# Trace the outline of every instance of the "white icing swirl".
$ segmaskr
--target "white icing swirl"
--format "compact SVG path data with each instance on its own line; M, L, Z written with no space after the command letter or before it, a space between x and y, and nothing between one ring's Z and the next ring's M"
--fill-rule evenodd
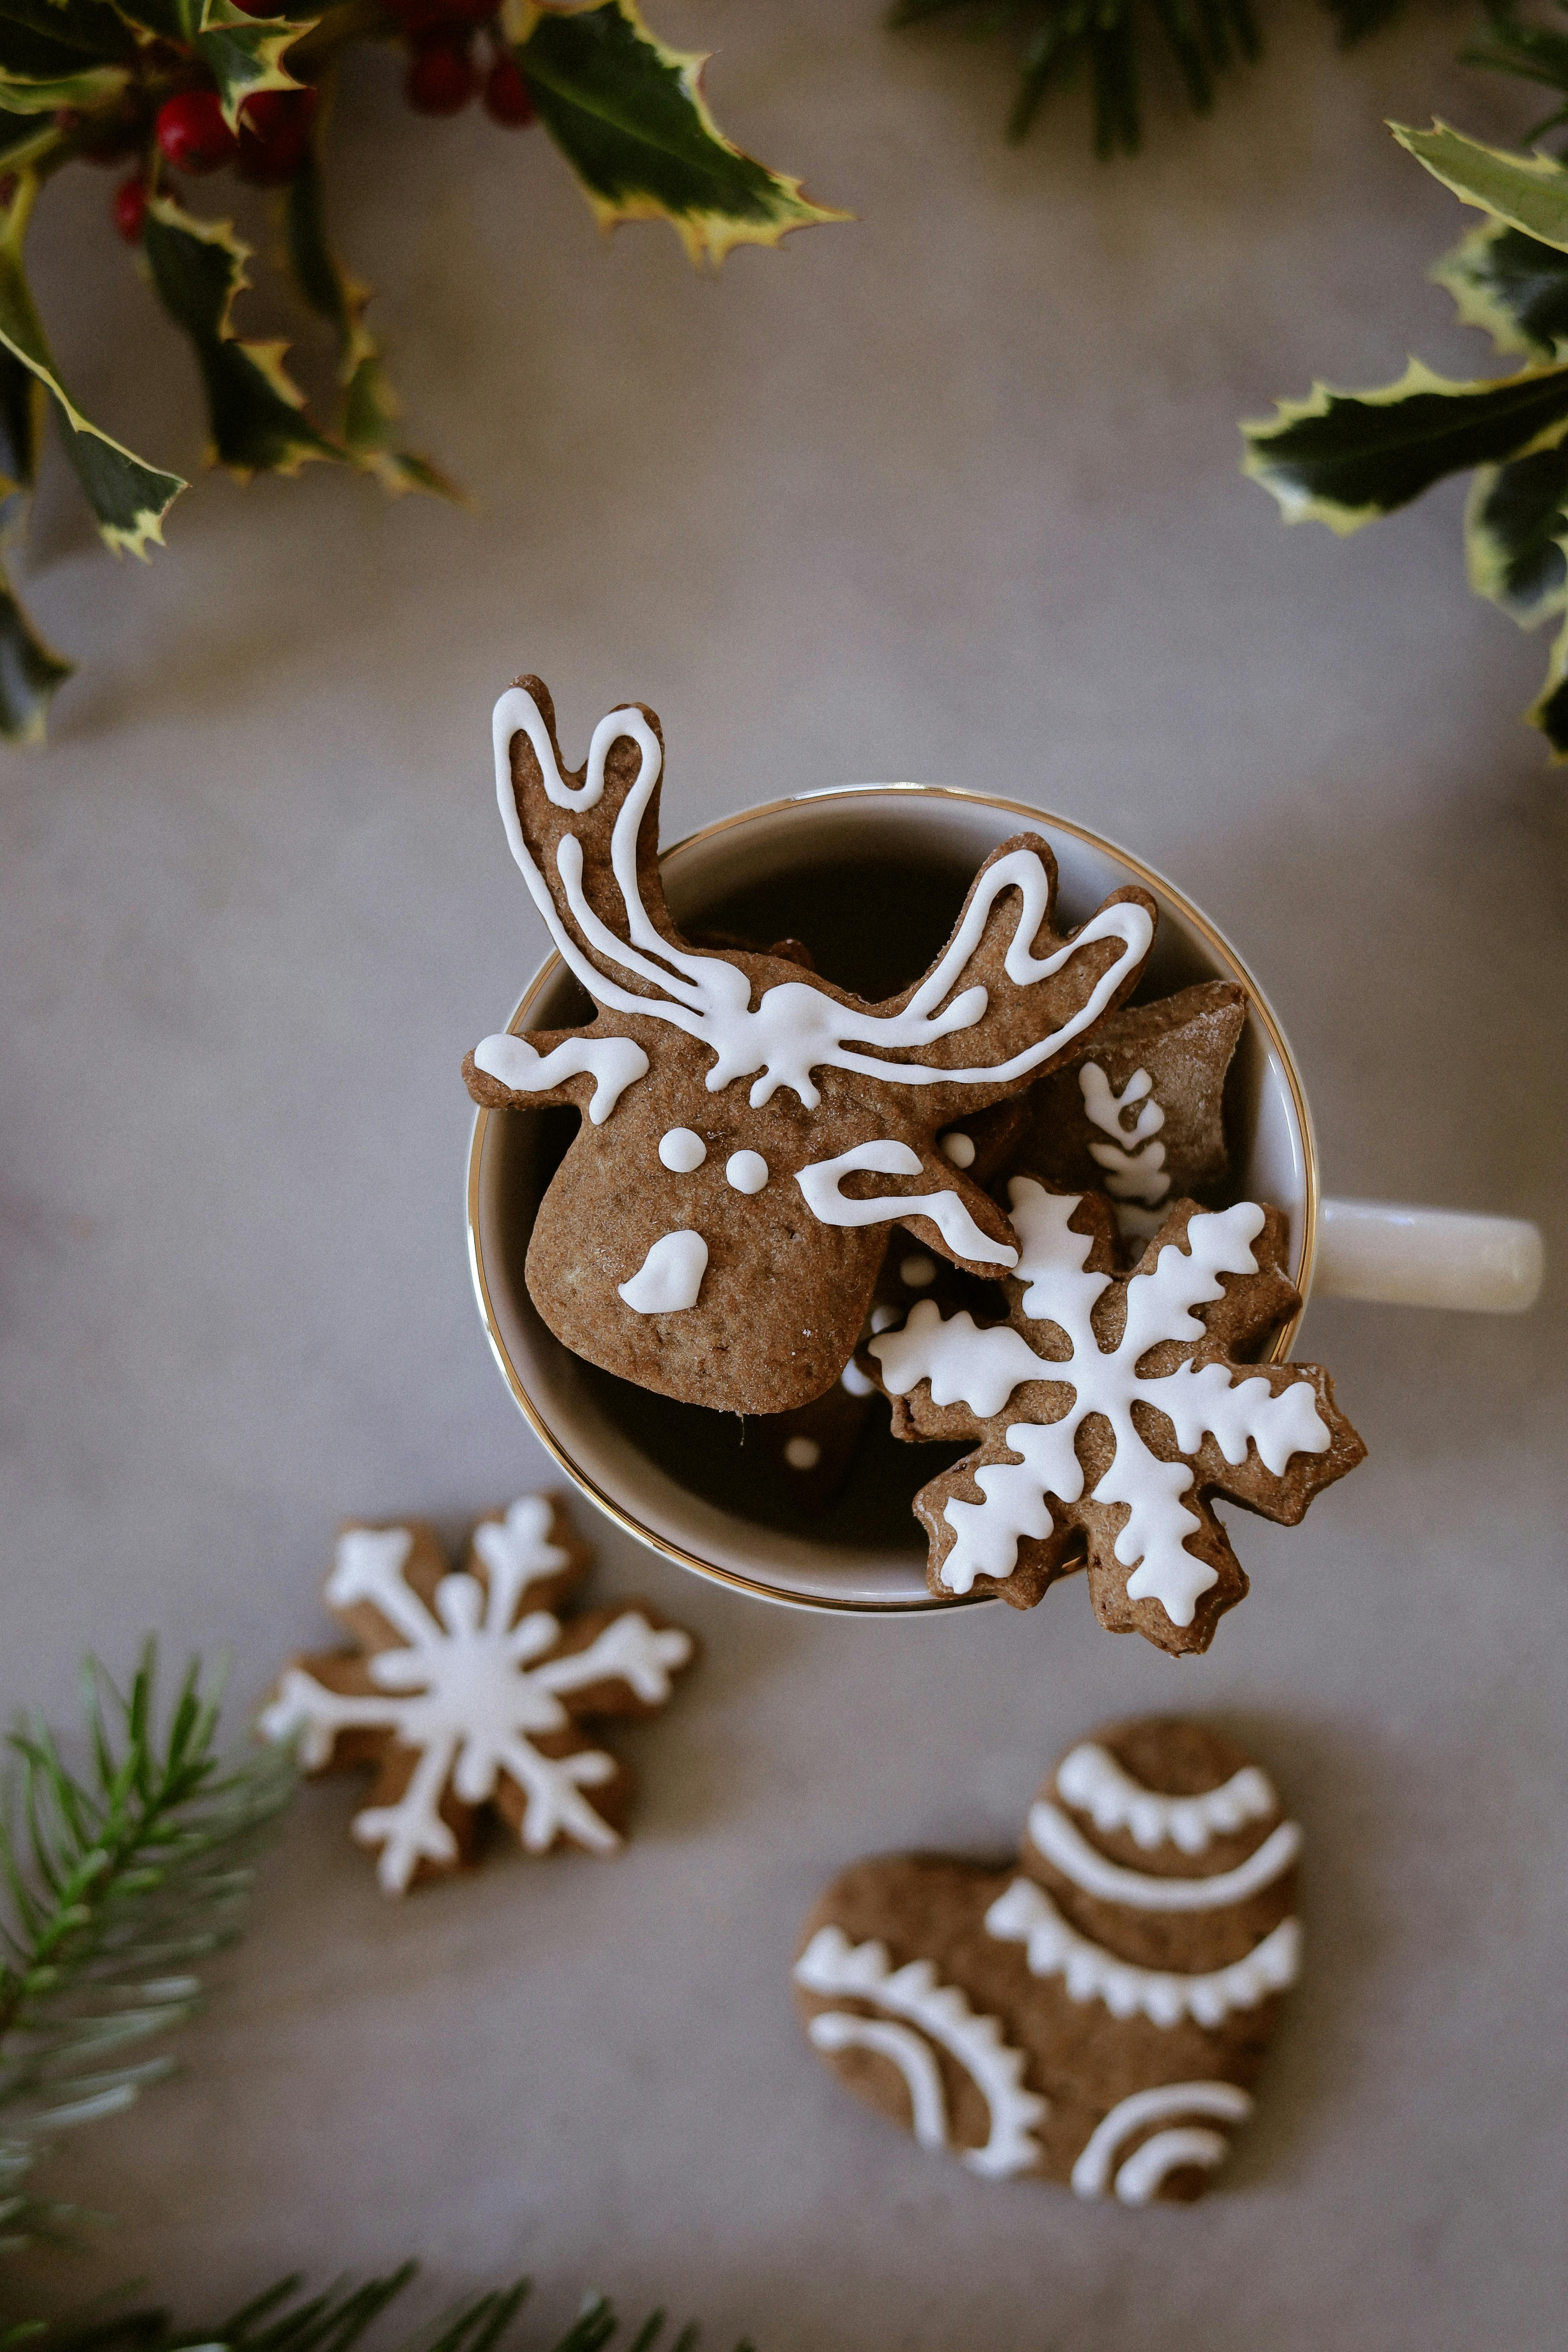
M963 1258L994 1265L1013 1266L1018 1258L1016 1251L993 1240L979 1228L957 1193L950 1192L882 1196L867 1200L847 1200L839 1190L843 1178L858 1171L893 1175L919 1175L923 1164L918 1153L905 1143L885 1138L865 1143L826 1160L811 1163L798 1171L795 1180L813 1214L825 1225L850 1228L925 1215L934 1223L951 1250Z
M500 1032L484 1039L474 1051L475 1066L515 1093L542 1092L574 1076L591 1075L595 1081L588 1115L593 1125L604 1124L626 1088L647 1073L647 1055L633 1040L618 1037L565 1039L542 1058L528 1039Z
M1167 1841L1189 1855L1205 1851L1215 1834L1233 1834L1255 1820L1265 1819L1278 1808L1277 1794L1265 1774L1255 1765L1245 1766L1220 1787L1192 1796L1175 1796L1149 1790L1131 1777L1108 1749L1092 1741L1075 1746L1057 1769L1058 1791L1069 1806L1089 1813L1102 1834L1127 1828L1141 1849L1152 1850Z
M1092 2133L1072 2168L1071 2186L1079 2198L1097 2199L1108 2193L1116 2150L1131 2134L1167 2117L1204 2114L1229 2123L1240 2122L1252 2113L1251 2096L1235 2084L1213 2081L1167 2084L1131 2094L1113 2106ZM1163 2178L1179 2165L1197 2163L1211 2167L1225 2155L1227 2144L1219 2133L1190 2129L1157 2134L1124 2161L1114 2180L1118 2201L1134 2205L1148 2203Z
M1149 1911L1186 1912L1215 1909L1244 1901L1279 1877L1298 1859L1302 1833L1295 1822L1282 1822L1246 1860L1230 1871L1195 1878L1151 1875L1114 1864L1087 1843L1072 1821L1050 1802L1042 1800L1030 1808L1028 1833L1038 1851L1082 1891L1100 1899Z
M1028 1968L1036 1977L1062 1976L1069 1998L1079 2003L1098 1999L1120 2020L1142 2013L1161 2028L1174 2027L1184 2016L1211 2030L1230 2012L1253 2008L1268 1993L1286 1990L1297 1980L1301 1941L1298 1921L1287 1917L1238 1962L1215 1970L1189 1974L1147 1969L1125 1960L1080 1934L1063 1916L1042 1887L1020 1877L989 1907L985 1927L997 1940L1026 1943Z

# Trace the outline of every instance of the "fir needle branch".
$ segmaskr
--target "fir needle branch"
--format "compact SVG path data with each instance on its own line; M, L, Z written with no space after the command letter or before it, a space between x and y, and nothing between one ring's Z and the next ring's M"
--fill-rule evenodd
M231 1938L258 1833L291 1793L291 1764L276 1748L226 1762L217 1751L218 1694L204 1688L199 1663L188 1668L159 1734L153 1648L149 1643L125 1695L92 1663L83 1668L83 1709L90 1762L83 1777L71 1772L46 1726L28 1720L9 1736L10 1768L0 1791L0 2227L13 2250L60 2219L62 2209L35 2203L18 2190L49 2136L66 2126L120 2111L170 2066L166 2056L132 2057L128 2049L189 2016L202 1988L191 1967Z

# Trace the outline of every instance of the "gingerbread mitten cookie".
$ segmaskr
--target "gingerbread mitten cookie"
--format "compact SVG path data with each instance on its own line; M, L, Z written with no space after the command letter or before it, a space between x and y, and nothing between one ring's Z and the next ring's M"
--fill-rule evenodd
M983 1276L1016 1264L1017 1245L1005 1213L937 1141L967 1112L1007 1097L1084 1047L1139 980L1154 935L1155 902L1135 885L1118 890L1072 935L1055 929L1056 866L1043 836L1021 833L981 866L948 945L924 976L888 1001L870 1005L780 954L690 944L665 908L657 854L662 748L657 718L641 706L616 709L598 724L583 770L563 772L549 693L528 678L500 698L494 719L499 798L511 849L563 959L599 1007L582 1030L487 1037L464 1064L470 1092L487 1107L569 1101L585 1114L537 1214L525 1266L530 1295L558 1339L596 1365L670 1397L745 1413L786 1412L831 1389L850 1357L868 1309L891 1223L908 1224L921 1246Z
M1264 1773L1222 1736L1197 1724L1157 1720L1110 1726L1068 1751L1032 1807L1016 1872L925 1855L879 1857L850 1867L825 1892L808 1920L794 1970L797 2003L810 2043L847 2086L930 2148L950 2152L983 2179L1043 2178L1131 2206L1198 2196L1228 2150L1228 2132L1252 2111L1252 2087L1300 1956L1293 1895L1300 1837Z
M636 1602L563 1620L558 1605L591 1560L557 1500L529 1495L475 1527L467 1568L451 1573L437 1534L426 1525L349 1526L340 1537L324 1598L357 1647L294 1660L259 1720L265 1738L296 1743L307 1771L370 1764L378 1773L371 1801L353 1821L355 1839L379 1849L378 1879L387 1894L401 1894L418 1879L451 1872L475 1857L483 1809L491 1805L531 1854L567 1843L600 1854L619 1847L631 1787L629 1772L581 1729L584 1718L652 1714L670 1698L673 1676L696 1656L695 1637Z
M1244 1359L1300 1301L1282 1265L1286 1224L1279 1212L1245 1202L1217 1213L1176 1202L1131 1276L1118 1274L1113 1212L1108 1200L1016 1175L1007 1187L1021 1262L1001 1280L1010 1310L1007 1322L983 1328L967 1311L945 1316L935 1301L917 1304L900 1328L871 1338L861 1359L894 1402L895 1433L917 1439L980 1439L979 1449L922 1488L913 1506L930 1538L929 1581L934 1595L993 1590L1019 1608L1033 1607L1055 1580L1087 1564L1092 1605L1111 1631L1135 1630L1171 1653L1205 1650L1221 1614L1244 1596L1248 1583L1210 1502L1216 1495L1282 1524L1297 1524L1316 1494L1363 1459L1365 1447L1336 1403L1328 1372L1312 1364L1251 1364Z

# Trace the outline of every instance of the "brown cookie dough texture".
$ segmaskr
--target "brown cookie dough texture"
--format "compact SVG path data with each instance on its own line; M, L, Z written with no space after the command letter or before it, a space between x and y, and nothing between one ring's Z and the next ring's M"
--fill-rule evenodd
M1032 1808L1016 1870L925 1854L886 1856L852 1865L827 1888L808 1918L793 1970L797 2007L809 2041L833 2071L871 2106L983 2179L1041 2178L1132 2206L1198 2196L1253 2105L1252 2089L1300 1954L1294 1904L1299 1836L1265 1774L1225 1737L1197 1723L1155 1720L1111 1725L1075 1745L1047 1779Z
M485 1040L463 1065L470 1093L486 1107L571 1102L585 1114L537 1214L525 1266L530 1295L558 1339L602 1368L676 1399L747 1413L784 1413L829 1391L848 1362L867 1314L893 1220L906 1224L921 1248L984 1276L1013 1261L1016 1244L1005 1213L937 1141L963 1117L1016 1094L1083 1047L1136 984L1152 939L1155 902L1134 886L1118 891L1070 938L1053 928L1056 864L1042 836L1025 833L1000 845L979 871L948 948L921 980L871 1006L781 952L691 944L665 907L657 854L662 741L654 713L630 705L602 721L584 768L563 775L549 692L525 678L498 706L499 789L513 852L562 952L600 1008L584 1029Z
M893 1402L895 1433L910 1440L980 1441L975 1451L922 1487L912 1506L929 1538L928 1581L935 1597L994 1591L1018 1608L1034 1607L1055 1580L1087 1566L1092 1606L1110 1631L1135 1631L1173 1654L1206 1650L1221 1615L1245 1595L1248 1582L1212 1504L1219 1496L1280 1524L1296 1525L1315 1496L1365 1456L1321 1366L1248 1360L1301 1300L1284 1270L1287 1227L1281 1213L1243 1202L1216 1213L1186 1200L1174 1203L1131 1274L1121 1273L1112 1203L1031 1176L1013 1176L1006 1188L1023 1258L1001 1281L1008 1319L986 1326L934 1300L915 1306L900 1326L869 1339L858 1360Z
M379 1850L378 1880L391 1895L477 1860L486 1813L492 1810L531 1854L565 1844L607 1854L621 1845L633 1786L630 1772L582 1728L589 1719L653 1714L670 1698L673 1677L697 1656L696 1638L637 1601L567 1617L560 1606L592 1562L558 1496L526 1496L476 1525L463 1570L452 1571L437 1532L425 1523L346 1525L340 1534L324 1600L355 1646L293 1660L259 1719L264 1737L294 1745L307 1771L369 1766L377 1773L368 1805L353 1818L355 1840Z

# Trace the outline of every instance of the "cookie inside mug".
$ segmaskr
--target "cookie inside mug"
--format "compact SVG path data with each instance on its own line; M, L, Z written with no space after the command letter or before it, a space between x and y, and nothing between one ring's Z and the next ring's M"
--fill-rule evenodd
M899 1444L879 1408L869 1415L847 1479L826 1506L808 1512L753 1422L653 1394L580 1360L552 1337L530 1302L522 1274L534 1213L577 1125L575 1110L509 1108L479 1114L468 1171L470 1247L482 1315L501 1369L537 1434L590 1495L637 1534L700 1570L771 1597L815 1606L942 1612L925 1590L922 1539L909 1507L913 1493L963 1449ZM1242 980L1255 1005L1226 1088L1226 1122L1237 1192L1277 1202L1291 1215L1294 1255L1304 1273L1310 1219L1310 1129L1281 1037L1248 977L1200 915L1163 885L1080 830L1014 803L929 787L857 786L743 814L676 845L662 862L670 909L685 930L802 941L825 977L877 1001L918 977L947 940L976 868L992 847L1025 824L1037 824L1059 860L1063 924L1080 922L1110 889L1132 877L1155 887L1162 905L1160 934L1138 1002L1213 977ZM592 1005L553 958L520 1004L511 1029L567 1026L592 1017Z

